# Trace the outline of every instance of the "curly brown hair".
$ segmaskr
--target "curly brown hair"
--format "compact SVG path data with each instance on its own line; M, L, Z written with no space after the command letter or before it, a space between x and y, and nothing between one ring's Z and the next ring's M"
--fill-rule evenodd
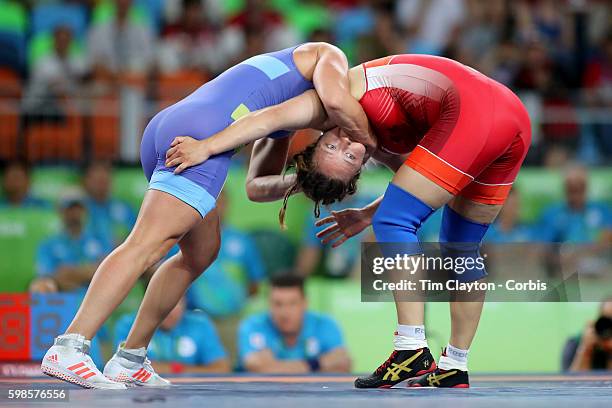
M348 195L356 193L357 183L361 172L357 172L351 179L347 181L325 175L318 170L314 160L314 156L318 141L309 145L301 152L295 155L293 159L293 164L287 168L295 167L296 171L296 182L287 192L284 197L283 204L279 212L279 221L282 228L285 227L285 218L287 207L289 197L299 189L310 199L314 202L314 214L317 219L320 215L320 204L327 205L343 200Z

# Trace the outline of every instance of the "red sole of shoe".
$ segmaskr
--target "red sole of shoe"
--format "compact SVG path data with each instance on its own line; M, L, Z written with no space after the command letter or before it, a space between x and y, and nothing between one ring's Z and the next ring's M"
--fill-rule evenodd
M44 374L54 378L80 386L84 388L93 388L92 386L84 382L66 375L55 369L46 365L42 365L41 370Z

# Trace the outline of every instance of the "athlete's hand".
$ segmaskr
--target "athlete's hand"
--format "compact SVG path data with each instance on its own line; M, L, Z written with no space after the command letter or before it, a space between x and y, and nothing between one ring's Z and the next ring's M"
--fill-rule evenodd
M341 245L350 238L358 234L371 224L372 213L366 208L354 209L356 208L350 208L339 211L333 211L330 216L317 221L314 225L319 226L332 223L328 227L316 234L323 244L327 244L333 241L332 248L335 248Z
M178 174L187 168L204 162L210 157L208 146L206 140L199 140L185 136L175 137L172 143L166 154L166 167L176 167L173 174Z

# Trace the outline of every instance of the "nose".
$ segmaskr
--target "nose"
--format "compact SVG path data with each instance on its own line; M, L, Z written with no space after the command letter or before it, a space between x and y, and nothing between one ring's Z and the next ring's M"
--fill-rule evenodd
M345 132L341 131L339 131L338 136L340 143L343 147L347 147L351 145L353 143Z

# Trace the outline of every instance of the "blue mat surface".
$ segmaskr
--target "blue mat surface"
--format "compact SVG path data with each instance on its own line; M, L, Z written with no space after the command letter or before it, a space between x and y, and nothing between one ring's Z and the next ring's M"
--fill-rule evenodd
M581 408L612 406L612 375L547 376L530 375L494 376L473 376L471 389L409 389L402 386L393 389L359 390L352 388L353 377L343 376L311 376L305 377L277 376L173 377L174 386L167 389L134 388L122 391L87 390L46 378L22 379L0 378L0 406L59 406L55 403L11 403L5 398L9 389L63 389L69 391L70 406L103 407L107 408L142 407L200 408L205 407L272 407L295 408L318 407L400 407L404 408L437 407L455 408L472 407L500 408L505 407L562 407L569 406Z

